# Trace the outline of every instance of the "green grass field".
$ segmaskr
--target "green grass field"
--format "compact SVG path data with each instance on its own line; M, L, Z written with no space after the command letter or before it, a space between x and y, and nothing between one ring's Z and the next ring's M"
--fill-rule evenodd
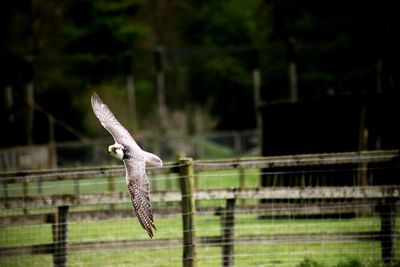
M41 194L41 195L74 194L77 186L79 186L79 192L83 194L87 193L108 192L110 187L110 182L114 182L116 191L119 192L127 192L125 177L116 177L112 180L106 178L102 178L75 180L53 181L47 181L40 184L37 182L31 182L28 186L28 195L33 196ZM197 188L201 189L208 188L224 188L239 187L240 183L239 172L235 170L229 171L204 172L195 175L196 183ZM152 191L179 190L178 174L170 174L166 175L150 176L149 178L152 189ZM258 187L259 171L257 170L244 170L244 178L245 176L244 185L246 187ZM8 197L15 197L23 195L23 183L14 183L7 186ZM0 190L0 197L3 197L5 189ZM41 190L38 189L40 185Z
M379 218L329 219L320 220L316 219L312 220L276 219L261 219L256 216L244 215L238 215L235 219L235 236L252 235L295 234L333 233L338 232L351 232L356 231L360 232L377 231L380 229L380 225ZM148 239L147 234L142 230L135 217L131 219L108 220L98 221L88 221L70 222L68 228L68 241L71 243L98 240L117 240ZM28 225L8 226L0 228L0 246L7 246L30 245L48 243L52 241L51 230L51 224L40 224L38 225ZM174 216L172 217L162 217L156 218L156 222L158 230L154 238L178 238L182 237L181 216ZM215 236L220 234L220 220L218 216L210 216L203 215L196 217L197 236Z
M336 266L341 262L350 259L356 259L363 265L351 265L354 266L369 266L374 267L379 266L380 249L378 242L373 242L362 244L358 243L338 244L326 244L322 246L317 244L300 245L302 244L285 245L235 246L235 266L298 266L305 258L310 258L319 263L319 266ZM71 253L68 257L68 266L158 266L163 267L182 266L181 248L156 249L143 249L135 250L131 249L112 251L103 251L76 253ZM3 262L5 266L30 266L35 267L52 266L52 258L49 254L45 256L38 256L14 258L8 258L7 262ZM198 249L198 266L221 266L220 248L216 247L204 247Z
M249 244L241 244L235 245L235 266L295 266L300 263L307 257L324 264L321 266L333 266L343 260L350 258L362 259L363 263L380 262L380 242L348 242L344 240L340 243L324 243L322 239L320 243L296 243L259 245ZM269 235L287 233L328 233L354 231L377 231L380 227L379 218L368 218L316 220L260 219L255 216L238 215L236 219L235 235L239 238L244 235ZM132 249L71 253L68 257L69 266L181 266L181 248L172 248ZM68 242L75 243L90 241L148 239L138 224L135 218L119 220L71 222L68 228ZM40 225L10 226L0 228L0 246L12 246L51 243L51 225ZM162 217L156 219L158 230L154 239L182 237L181 217ZM0 259L0 266L52 266L52 255L34 256L7 258ZM197 236L212 236L220 234L220 227L219 216L197 216L196 220ZM221 266L221 247L198 247L198 260L199 266Z

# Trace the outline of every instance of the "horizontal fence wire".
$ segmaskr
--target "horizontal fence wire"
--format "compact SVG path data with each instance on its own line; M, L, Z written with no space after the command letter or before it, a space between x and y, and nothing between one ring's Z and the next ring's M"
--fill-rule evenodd
M324 266L333 266L349 260L357 261L363 266L372 266L384 263L393 264L399 260L395 245L400 236L396 221L400 195L399 168L399 151L358 152L217 160L211 161L192 161L184 160L168 163L163 168L147 168L151 189L150 197L157 230L153 239L149 238L136 219L126 186L124 169L120 166L41 171L11 172L0 174L0 196L2 208L0 212L0 266L222 266L298 266L302 263L314 262ZM183 184L190 176L193 180L194 191L186 194L181 192ZM195 209L186 211L182 206L184 198L193 200ZM193 224L188 228L183 221L193 215ZM192 238L191 244L185 241L187 237ZM186 173L192 167L193 173Z

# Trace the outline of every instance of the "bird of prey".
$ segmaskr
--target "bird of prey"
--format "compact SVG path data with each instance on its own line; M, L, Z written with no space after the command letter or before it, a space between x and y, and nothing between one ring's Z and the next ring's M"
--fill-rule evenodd
M163 165L162 160L157 156L151 153L142 150L138 145L130 134L119 122L115 117L107 105L106 106L95 92L91 98L91 105L96 116L102 125L112 136L114 138L115 144L108 146L108 153L112 156L123 161L126 169L126 181L135 213L141 225L147 232L151 239L153 236L153 229L156 230L151 209L149 194L150 194L149 183L146 173L146 162L158 167L162 167Z

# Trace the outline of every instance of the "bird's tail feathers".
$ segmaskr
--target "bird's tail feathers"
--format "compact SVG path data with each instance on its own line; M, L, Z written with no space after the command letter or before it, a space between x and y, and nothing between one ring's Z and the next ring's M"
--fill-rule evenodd
M163 166L163 162L162 161L158 156L148 152L144 151L146 159L146 162L148 162L154 166L158 167L162 167Z

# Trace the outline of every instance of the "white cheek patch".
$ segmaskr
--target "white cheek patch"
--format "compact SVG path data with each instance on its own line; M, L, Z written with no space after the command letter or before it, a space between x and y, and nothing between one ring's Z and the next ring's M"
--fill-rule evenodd
M116 152L117 156L119 159L123 159L124 154L122 150L121 149L117 149Z

